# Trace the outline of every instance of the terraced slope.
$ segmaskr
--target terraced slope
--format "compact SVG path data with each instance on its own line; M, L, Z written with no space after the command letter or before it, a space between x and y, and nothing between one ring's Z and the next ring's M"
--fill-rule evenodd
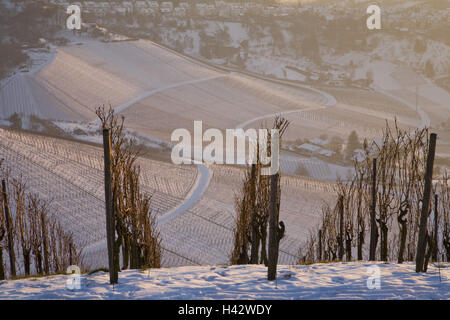
M241 187L244 170L234 167L212 166L213 175L208 189L203 197L194 207L170 221L164 227L164 231L169 238L176 240L166 244L170 250L179 252L183 255L191 255L194 264L223 264L228 262L233 243L233 230L235 223L235 213L234 200L235 194L241 192ZM318 181L287 176L283 176L281 181L282 203L280 214L280 219L286 223L286 236L281 240L279 262L283 264L294 264L297 260L298 250L301 244L307 237L309 229L317 224L321 216L321 209L324 201L333 201L333 184Z
M320 106L324 98L312 91L288 88L265 81L238 74L221 71L194 61L145 40L109 43L86 40L80 45L72 45L58 49L53 60L35 74L19 74L0 89L0 118L7 118L16 112L50 119L84 121L95 119L94 109L103 104L110 104L127 117L128 126L150 133L167 141L174 129L181 127L191 128L193 120L203 120L206 126L212 126L220 128L232 128L242 122L257 116L290 110L301 109L310 105Z
M127 120L128 125L135 130L142 131L167 141L173 129L180 128L185 128L192 131L194 120L202 120L204 129L213 127L221 129L234 128L241 123L256 117L293 110L298 110L313 106L320 109L320 106L312 101L321 97L317 95L306 96L306 91L287 88L278 85L261 83L247 77L238 75L226 75L210 80L168 89L154 94L122 111ZM255 123L259 126L260 122Z
M13 177L22 176L30 190L51 201L53 210L57 213L64 228L72 231L77 242L86 246L86 262L92 267L106 266L104 197L103 174L103 160L101 148L76 142L4 130L0 130L0 158L5 159L5 167L9 169ZM243 175L243 169L233 167L211 166L212 176L206 191L194 206L159 225L164 251L163 266L172 266L226 263L232 248L234 220L234 194L240 191ZM315 225L320 217L320 211L323 201L331 201L333 197L333 184L286 176L282 178L282 196L281 219L285 221L287 226L286 236L281 243L280 263L295 263L300 242L305 239L309 228ZM142 169L141 181L144 191L152 194L152 208L160 215L165 214L183 202L195 185L198 172L194 166L178 166L142 158L138 160Z
M0 159L4 159L4 166L11 171L11 176L16 178L21 176L26 183L30 191L50 200L54 211L58 213L60 221L65 228L72 231L78 243L88 247L105 239L104 187L103 180L103 150L99 148L75 142L3 130L0 130ZM164 214L181 203L191 189L196 179L197 171L195 167L187 166L176 166L169 164L142 158L138 160L141 167L141 178L143 190L152 195L151 209L160 214Z

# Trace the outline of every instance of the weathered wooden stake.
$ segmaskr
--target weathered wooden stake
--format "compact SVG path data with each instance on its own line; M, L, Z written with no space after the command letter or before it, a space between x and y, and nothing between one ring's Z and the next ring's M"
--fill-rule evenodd
M372 193L371 216L371 224L370 241L370 245L369 260L374 261L375 261L376 249L377 242L376 237L377 230L376 221L376 196L377 192L376 187L376 181L377 171L376 158L374 158L373 161L372 184Z
M252 239L251 246L251 251L250 264L258 264L259 239L256 221L256 210L255 206L256 198L256 164L252 164L251 171L251 193L250 197L251 205L251 241Z
M72 255L72 243L69 243L69 265L72 265L73 264Z
M435 200L434 198L435 203L434 218L434 238L433 249L433 253L432 257L434 262L436 262L438 259L438 194L435 194Z
M269 237L268 260L268 280L275 280L276 278L277 263L278 257L278 239L277 235L278 231L278 216L277 207L278 185L278 173L271 175L270 186L270 202L269 225Z
M3 261L3 248L4 247L0 246L0 280L5 280L5 273ZM5 227L4 229L3 224L0 228L0 242L2 242L6 232Z
M339 260L343 260L344 250L344 201L344 197L341 195L338 202L339 216L339 226L338 247L338 256Z
M6 227L7 231L8 243L8 252L10 263L10 271L11 277L15 277L16 275L15 261L14 240L12 228L12 223L9 211L8 201L7 198L6 182L3 178L2 183L2 189L4 208Z
M104 163L105 185L105 197L106 219L106 228L107 240L108 256L109 268L110 280L110 284L114 284L118 282L118 271L115 267L114 256L115 227L114 214L113 199L111 183L111 138L109 129L104 129L103 132L104 156Z
M5 272L3 264L3 249L0 245L0 280L5 280ZM3 235L1 235L2 230L0 230L0 240L2 240Z
M318 261L321 261L322 259L322 231L323 230L319 229L318 234Z
M433 167L435 154L436 142L437 135L435 133L431 133L430 138L430 143L428 152L426 170L424 180L425 178L424 194L423 192L422 210L420 218L420 223L418 240L416 258L416 272L424 272L424 264L427 241L427 223L430 204L432 181Z

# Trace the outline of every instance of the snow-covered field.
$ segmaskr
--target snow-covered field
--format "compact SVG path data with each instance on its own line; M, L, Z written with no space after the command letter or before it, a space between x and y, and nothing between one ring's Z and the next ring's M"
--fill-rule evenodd
M112 43L86 41L82 44L59 48L53 60L44 68L32 75L22 75L18 82L0 92L0 97L9 100L3 112L21 111L32 114L36 111L45 118L61 118L78 122L52 122L66 131L80 129L89 133L92 128L78 121L95 120L94 108L103 103L111 102L126 119L126 126L135 132L167 142L172 131L177 128L193 129L193 120L202 120L204 128L228 128L258 126L280 112L292 121L285 139L292 141L298 138L315 138L326 132L329 136L338 135L344 137L354 130L361 136L376 136L385 125L385 118L400 114L399 121L402 126L414 126L421 122L418 116L407 107L372 91L354 90L340 95L337 103L331 104L320 91L285 86L239 73L221 71L175 53L148 41L140 40ZM194 167L185 168L143 159L143 189L153 194L153 208L161 217L167 215L161 227L163 246L167 253L163 266L227 264L232 245L235 210L234 197L242 186L243 169L211 165L208 178ZM23 173L31 186L45 197L54 199L55 208L60 208L62 221L85 242L89 250L91 267L105 266L102 155L101 149L65 141L25 135L5 135L0 146L0 150L16 174ZM281 218L287 225L286 237L281 241L280 264L296 263L299 246L319 220L323 201L329 202L334 200L333 184L312 179L303 179L286 176L281 180L282 196ZM338 174L345 179L345 168L307 160L304 165L314 178L334 180ZM286 173L296 172L299 161L282 161L282 169ZM197 181L203 181L204 185L198 188ZM192 190L203 190L201 195ZM198 198L192 202L192 193Z
M109 274L100 271L90 275L81 275L81 289L68 290L67 281L72 278L66 274L46 277L4 281L0 281L0 299L152 299L169 300L173 299L194 300L198 299L211 300L240 299L403 299L439 299L446 300L450 299L450 264L444 264L439 273L438 267L431 264L427 273L418 274L414 272L415 267L413 263L391 264L362 262L304 265L278 265L277 281L267 281L267 268L262 265L184 267L141 270L127 270L119 273L119 284L113 286L109 284ZM375 279L374 266L378 267L380 272L379 289Z
M86 262L90 267L104 266L105 260L101 254L103 249L99 251L89 251L96 243L101 242L105 239L105 228L103 170L103 162L102 149L76 142L3 130L0 129L0 159L4 159L4 168L11 170L11 176L17 178L21 176L26 183L30 191L51 202L52 210L58 213L58 219L64 228L73 232L76 243L86 248ZM194 184L197 176L197 168L190 166L178 166L142 158L138 161L141 167L141 187L143 191L152 194L151 208L157 215L163 215L179 205L190 191ZM183 264L185 260L177 255L168 252L162 264L170 266Z
M331 135L347 135L354 129L362 136L370 137L377 134L384 125L384 119L398 116L399 124L416 125L415 113L403 115L403 110L409 110L407 106L402 105L392 108L381 103L372 108L347 109L341 104L329 108L324 94L303 88L292 88L233 72L226 72L210 67L146 40L106 43L80 38L80 42L56 49L47 63L30 74L17 74L0 89L0 103L5 107L0 110L0 118L6 119L15 112L56 120L75 121L90 121L96 119L94 111L97 106L110 104L126 117L129 128L167 142L173 130L179 128L191 129L194 120L202 120L205 127L224 129L233 128L245 122L258 127L261 121L250 121L262 118L270 122L269 115L289 113L289 119L292 123L285 139L314 138L325 132ZM385 113L386 108L390 110L398 110Z

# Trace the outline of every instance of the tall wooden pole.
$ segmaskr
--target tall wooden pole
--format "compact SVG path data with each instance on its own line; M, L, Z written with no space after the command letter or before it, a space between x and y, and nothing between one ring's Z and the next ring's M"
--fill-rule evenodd
M318 261L320 262L322 259L322 231L323 230L319 229L318 234Z
M343 260L344 250L344 201L344 197L341 195L339 198L338 206L339 212L339 228L338 249L338 254L339 260Z
M111 173L111 140L110 133L109 129L104 129L103 132L104 156L104 163L105 185L105 197L106 219L106 233L107 237L108 259L109 264L110 284L114 284L117 283L118 275L118 270L116 270L114 260L114 253L115 227L114 216L113 199L111 183L112 178Z
M425 254L427 242L427 223L430 204L431 191L432 185L432 178L434 161L437 135L435 133L431 133L430 138L430 143L428 152L426 170L424 179L425 179L424 193L423 194L422 209L420 219L420 223L418 240L416 258L416 272L424 272L424 266Z
M376 158L374 158L373 161L372 184L372 193L371 216L371 222L370 243L370 247L369 260L374 261L375 261L376 249L377 240L376 239L377 228L376 223L376 196L377 192L376 187L376 181L377 171Z
M2 183L2 189L4 208L6 226L7 230L8 244L8 249L10 264L10 272L12 277L16 277L15 259L14 244L12 228L12 223L11 218L9 213L9 209L7 196L6 183L6 182L3 178Z
M72 253L73 249L72 251L72 243L69 243L69 265L72 265L73 264Z
M256 222L256 210L255 206L256 198L256 164L252 164L251 171L251 193L250 197L251 203L251 237L252 241L250 263L253 264L257 264L258 262L259 239L257 227Z
M435 204L434 217L434 237L433 256L433 261L435 261L435 263L438 259L438 194L435 194L435 198L434 200Z
M284 223L282 226L283 230L279 230L279 207L280 201L279 186L278 184L280 179L279 166L280 146L279 133L277 129L274 133L272 131L270 144L271 148L271 167L269 172L271 172L270 183L270 195L269 228L269 237L268 260L268 281L276 280L276 276L279 248L279 243L283 233L284 233ZM276 171L272 173L272 169L276 169Z
M0 247L0 280L5 280L5 272L3 262L3 249L4 248ZM4 239L1 238L3 238L5 230L4 229L0 229L0 241Z
M278 185L278 172L270 177L270 202L269 225L269 237L268 260L268 280L275 280L276 278L277 263L278 257L278 235L277 237L278 229L278 213L277 207Z

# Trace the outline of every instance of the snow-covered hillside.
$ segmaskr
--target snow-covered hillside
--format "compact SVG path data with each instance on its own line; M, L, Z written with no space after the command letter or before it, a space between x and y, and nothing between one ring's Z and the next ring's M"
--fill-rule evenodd
M163 257L161 265L171 267L177 266L221 264L228 263L233 241L233 229L235 225L235 194L241 187L244 172L242 168L213 165L203 169L190 166L178 166L168 163L142 158L139 162L141 169L141 186L145 193L152 194L151 208L158 216L158 225L162 237ZM32 192L39 194L42 198L52 200L52 209L58 212L58 218L65 229L73 232L76 243L84 247L84 264L91 269L107 266L107 256L105 234L104 195L101 148L70 141L0 129L0 159L4 159L3 167L11 170L11 177L22 177ZM290 264L298 260L298 248L307 237L308 231L318 223L324 201L331 204L334 200L334 185L329 182L323 182L312 179L283 176L281 182L283 197L280 214L287 227L285 236L280 243L279 263Z
M71 276L65 275L5 281L0 282L0 299L177 299L212 299L216 300L225 299L450 299L450 266L447 262L441 270L431 264L427 274L416 274L412 263L392 264L361 262L327 264L278 266L278 281L267 281L267 268L261 265L223 266L183 267L145 270L132 270L122 271L119 275L119 285L109 285L109 276L105 271L81 276L81 288L77 290L69 290L66 285ZM380 285L377 289L374 271L371 267L380 270Z

